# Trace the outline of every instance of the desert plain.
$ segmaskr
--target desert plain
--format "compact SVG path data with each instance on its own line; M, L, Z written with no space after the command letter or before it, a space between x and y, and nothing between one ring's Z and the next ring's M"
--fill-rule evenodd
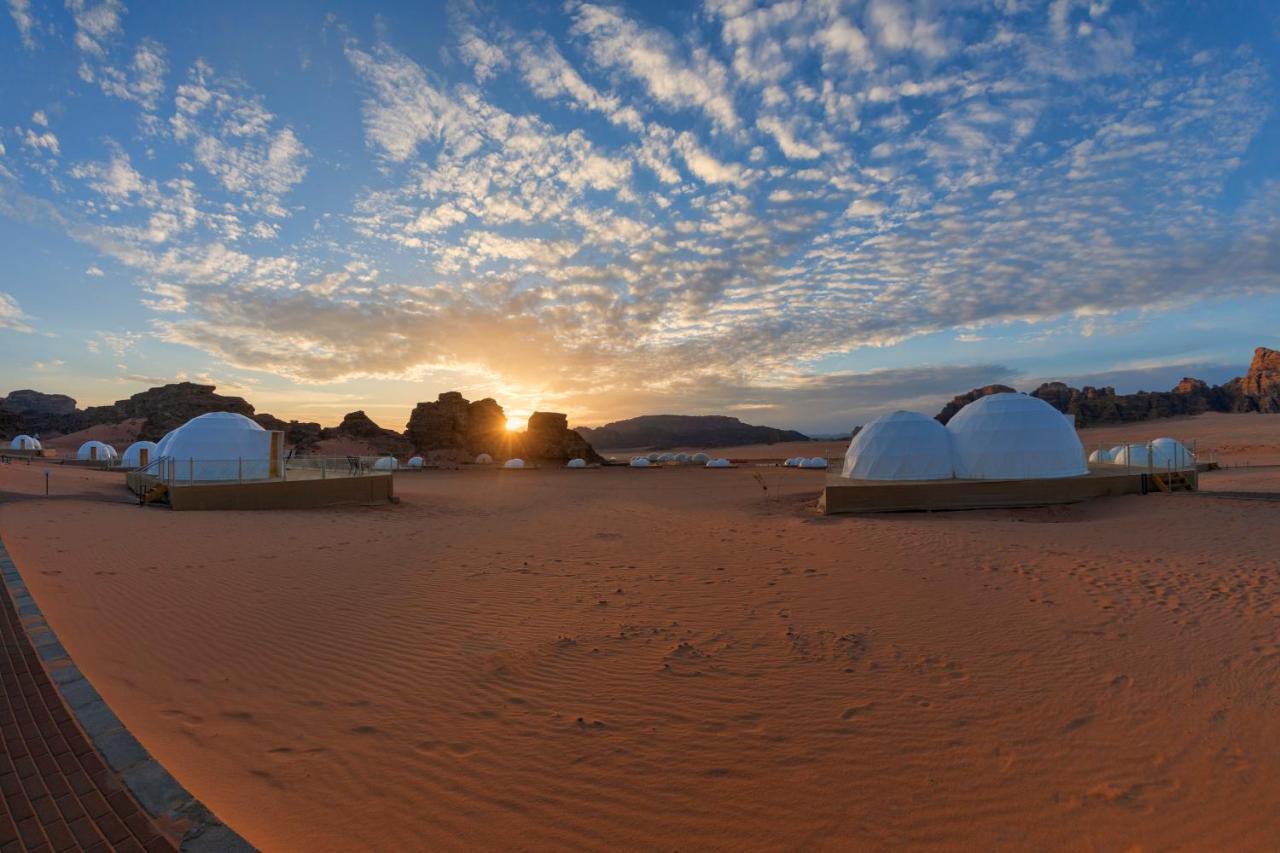
M1215 415L1081 431L1086 448L1170 434L1212 452L1228 469L1203 474L1200 494L1130 496L1055 508L828 518L813 511L825 473L755 466L751 459L842 453L843 444L733 448L737 469L452 470L397 473L398 506L313 511L182 513L136 506L116 473L53 467L48 500L40 465L0 465L0 533L34 596L75 661L153 756L249 842L267 851L529 849L852 849L1271 850L1280 834L1280 502L1280 415Z

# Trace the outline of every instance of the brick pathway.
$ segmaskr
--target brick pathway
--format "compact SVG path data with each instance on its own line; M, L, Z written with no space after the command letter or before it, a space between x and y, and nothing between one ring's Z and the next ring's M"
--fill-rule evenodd
M73 717L56 686L52 682L24 627L10 594L0 589L0 731L0 853L22 850L39 851L87 850L98 851L175 851L175 844L164 836L104 760Z

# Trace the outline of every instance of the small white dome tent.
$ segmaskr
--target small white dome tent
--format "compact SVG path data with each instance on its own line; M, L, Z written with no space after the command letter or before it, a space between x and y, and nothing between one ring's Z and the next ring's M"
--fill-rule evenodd
M649 468L651 463L648 458L644 456L637 456L630 461L629 466L635 468Z
M1186 469L1195 467L1195 459L1190 450L1177 440L1169 437L1160 437L1151 442L1152 465L1159 469Z
M171 479L178 481L191 480L199 481L260 480L276 476L281 468L282 440L274 448L276 456L273 460L273 434L253 420L238 413L213 411L194 418L163 438L156 454L170 457L169 472Z
M503 464L503 468L508 469L521 469L525 467L525 461L519 458L513 458L508 460Z
M377 459L372 466L374 470L387 471L391 471L398 470L400 466L397 458L392 455L387 455Z
M83 443L77 451L77 460L84 461L110 462L119 456L114 448L103 442L95 440L91 440Z
M846 453L842 476L853 479L913 481L951 479L954 474L951 440L946 428L935 419L916 412L896 411L875 418L865 425L852 439Z
M824 469L828 467L828 463L826 459L821 457L814 457L803 459L798 463L798 467L810 469Z
M121 466L131 468L140 468L161 457L157 451L158 445L154 442L140 440L129 445L121 456Z
M1080 476L1088 473L1085 454L1077 433L1053 406L1038 398L1016 393L997 393L980 398L962 408L946 426L952 440L955 475L963 479L1046 479Z
M646 458L651 462L656 462L660 461L661 454L657 452L651 452Z
M475 460L475 464L491 464L493 460L490 454L486 453L480 453Z
M1111 448L1109 452L1113 461L1118 461L1121 451L1125 449L1126 445L1116 445Z
M410 458L407 462L409 468L419 469L424 467L424 460L422 456L416 455Z
M709 460L704 467L711 468L727 468L731 467L731 462L726 458L718 458Z
M690 454L682 452L675 454L675 461L682 464L686 464L690 462Z
M1137 468L1148 468L1152 460L1150 448L1147 444L1130 444L1121 446L1114 454L1113 461L1117 464Z
M1101 448L1093 451L1089 456L1087 460L1091 463L1109 463L1113 462L1112 450Z
M709 455L704 452L697 452L692 455L691 462L695 464L704 464L710 460Z
M658 461L663 462L672 462L676 460L675 454L671 453L664 453L659 456Z
M16 450L37 451L43 449L39 440L31 436L24 434L20 434L13 438L10 443L10 449Z
M570 468L586 468L586 461L581 458L574 458L569 460L565 467Z

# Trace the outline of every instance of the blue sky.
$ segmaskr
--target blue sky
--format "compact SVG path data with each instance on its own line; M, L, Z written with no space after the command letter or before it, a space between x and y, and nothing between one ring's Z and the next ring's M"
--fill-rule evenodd
M835 432L895 406L931 411L952 394L997 380L1026 390L1047 377L1164 390L1186 372L1216 382L1242 372L1255 345L1279 346L1280 288L1280 7L1265 3L978 2L705 0L702 4L486 3L217 3L176 11L171 3L7 0L0 52L0 390L30 386L101 404L176 378L211 382L276 414L332 422L355 407L398 429L414 403L450 389L497 398L519 415L537 408L566 411L578 425L652 412L720 412L781 426Z

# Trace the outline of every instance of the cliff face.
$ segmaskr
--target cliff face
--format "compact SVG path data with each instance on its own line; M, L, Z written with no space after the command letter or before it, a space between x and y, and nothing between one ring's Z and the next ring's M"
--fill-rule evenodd
M84 427L100 424L118 423L128 419L139 418L144 420L140 439L158 441L164 434L201 414L223 411L238 413L250 417L254 417L254 407L242 398L215 394L215 386L183 382L152 388L109 406L90 407L81 413Z
M531 459L566 461L575 458L582 458L590 464L604 461L596 452L589 442L577 432L569 429L566 415L559 413L535 412L529 418L527 430L520 435L521 454Z
M808 440L807 436L795 431L745 424L736 418L723 416L649 415L611 423L599 428L579 428L578 432L595 446L611 448L658 449L684 446L709 448L763 443L768 444L783 442Z
M1280 351L1258 347L1246 376L1234 379L1220 386L1211 386L1199 379L1185 377L1169 392L1141 392L1119 395L1113 387L1095 387L1073 388L1061 382L1046 382L1029 394L1046 401L1062 412L1074 415L1079 427L1200 414L1206 412L1280 412ZM935 417L944 424L964 405L987 394L1015 390L1006 386L987 386L956 397Z
M415 450L422 455L441 452L454 454L460 459L473 457L481 453L488 453L496 457L509 455L505 415L501 406L490 397L474 402L467 401L460 392L446 392L439 395L436 402L421 402L413 409L404 434Z

